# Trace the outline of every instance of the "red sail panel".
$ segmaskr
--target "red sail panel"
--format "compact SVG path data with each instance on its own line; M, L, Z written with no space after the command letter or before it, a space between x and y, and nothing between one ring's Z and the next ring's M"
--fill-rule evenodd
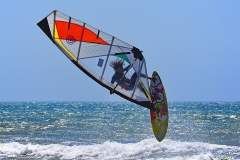
M82 40L82 42L94 43L107 45L108 43L106 42L96 34L87 28L84 28L84 31L82 32L83 29L83 26L78 25L80 24L70 23L63 21L56 21L56 26L60 40L61 39L67 40L70 37L75 39L77 41L81 41L82 38ZM82 35L82 34L83 32L83 38Z

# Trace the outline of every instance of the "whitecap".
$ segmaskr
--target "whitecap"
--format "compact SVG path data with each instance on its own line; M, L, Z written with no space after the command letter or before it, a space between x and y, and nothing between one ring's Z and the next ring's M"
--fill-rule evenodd
M220 157L224 157L228 159L235 158L239 158L240 147L235 146L231 146L212 144L200 142L183 142L166 139L160 143L153 139L146 139L136 143L122 143L107 141L101 144L83 145L76 145L72 146L59 144L42 145L36 144L21 144L16 142L6 143L0 143L0 157L28 157L44 159L56 158L61 159L105 159L103 160L112 159L157 159L161 160L172 159L172 160L179 159L184 159L188 160L193 159L200 160L208 160L217 159Z
M233 119L238 119L238 116L236 115L232 115L228 118Z

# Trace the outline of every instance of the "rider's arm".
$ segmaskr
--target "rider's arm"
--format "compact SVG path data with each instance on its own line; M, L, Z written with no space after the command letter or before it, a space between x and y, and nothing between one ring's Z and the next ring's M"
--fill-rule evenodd
M129 69L131 65L129 65L123 69L124 72L128 70Z
M111 83L114 84L115 80L116 82L116 78L115 73L112 77Z

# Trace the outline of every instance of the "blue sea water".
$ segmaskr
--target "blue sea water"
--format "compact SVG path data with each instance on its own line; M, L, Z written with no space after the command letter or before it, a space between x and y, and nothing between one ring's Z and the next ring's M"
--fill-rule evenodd
M149 110L135 104L126 102L0 102L0 159L105 159L154 159L165 160L169 159L174 160L215 160L240 159L240 102L169 102L169 126L167 134L165 138L162 142L158 142L154 137L151 126Z

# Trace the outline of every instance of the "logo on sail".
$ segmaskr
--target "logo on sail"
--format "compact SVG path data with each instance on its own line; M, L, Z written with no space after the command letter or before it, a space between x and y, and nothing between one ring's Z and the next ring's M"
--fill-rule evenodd
M76 39L71 35L70 35L66 38L66 42L71 45L75 43L76 41Z

